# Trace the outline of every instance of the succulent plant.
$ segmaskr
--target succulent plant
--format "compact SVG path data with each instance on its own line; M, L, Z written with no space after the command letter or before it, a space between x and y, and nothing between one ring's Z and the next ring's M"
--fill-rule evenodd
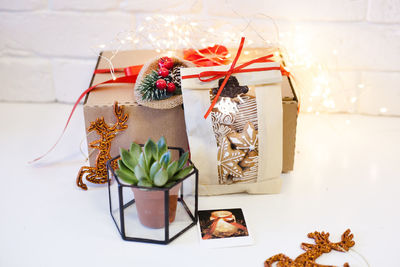
M171 154L167 146L165 138L161 137L157 143L150 139L146 143L143 148L139 145L133 142L128 150L121 148L120 153L121 158L118 162L119 169L115 171L118 177L129 184L147 187L169 187L176 183L179 180L187 176L192 170L194 166L185 166L188 160L189 154L188 152L184 153L179 159L178 161L171 161Z

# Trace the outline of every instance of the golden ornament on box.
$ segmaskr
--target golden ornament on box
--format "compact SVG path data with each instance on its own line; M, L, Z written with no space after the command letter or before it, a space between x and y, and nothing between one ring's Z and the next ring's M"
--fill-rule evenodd
M117 120L115 124L111 127L105 122L104 117L97 118L95 121L91 122L87 130L89 132L95 131L100 137L99 139L94 141L89 144L89 147L100 151L96 158L96 162L95 167L84 166L80 168L76 181L78 187L87 190L87 185L83 182L83 178L86 174L86 180L92 183L97 184L103 184L107 183L107 170L106 165L107 161L111 159L110 151L111 147L111 143L118 133L125 130L128 126L126 123L128 119L128 114L124 114L123 107L119 107L117 102L115 101L113 111L114 109L114 114ZM113 167L118 168L116 162L113 162Z

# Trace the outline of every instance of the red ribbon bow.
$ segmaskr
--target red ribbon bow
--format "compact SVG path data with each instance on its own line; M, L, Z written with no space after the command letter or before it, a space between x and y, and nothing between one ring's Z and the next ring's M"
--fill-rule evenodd
M274 56L272 54L254 59L243 64L235 68L235 66L241 53L244 43L246 37L242 37L237 53L230 67L227 71L205 71L198 74L182 76L182 79L197 78L203 82L209 82L214 80L219 79L225 76L225 78L218 91L214 99L209 108L204 116L205 120L208 117L217 102L219 97L229 78L233 73L240 73L262 71L277 70L281 70L282 74L286 74L282 71L283 67L271 67L257 68L253 68L243 69L252 64L256 63L271 62L275 62L269 58L271 58ZM211 78L204 78L209 77Z
M212 66L225 65L229 63L229 61L227 57L229 53L227 48L224 46L215 44L213 47L208 47L200 50L188 49L183 51L184 59L193 62L197 66Z

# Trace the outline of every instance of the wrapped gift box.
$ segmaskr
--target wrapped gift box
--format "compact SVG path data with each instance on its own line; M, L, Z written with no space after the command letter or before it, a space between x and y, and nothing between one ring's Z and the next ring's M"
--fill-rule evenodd
M168 110L154 109L142 106L135 102L133 84L107 84L100 86L96 89L88 94L84 102L84 110L85 126L87 130L91 122L102 116L110 126L115 122L113 111L113 105L116 100L119 104L124 107L124 112L129 114L128 124L128 128L116 136L112 142L111 155L113 157L118 156L120 147L128 148L131 142L145 143L149 137L156 141L162 136L166 137L169 146L181 147L185 150L188 150L188 145L185 127L184 114L182 105ZM283 77L282 88L283 122L283 164L282 169L284 173L293 170L297 116L298 101L292 85L290 81L287 77ZM159 55L155 50L136 50L134 51L120 51L112 60L114 68L121 68L130 66L143 64ZM102 53L97 62L96 69L105 69L110 67L105 58L110 58L113 53L108 51ZM107 80L111 79L111 74L94 74L90 86ZM90 166L94 166L97 154L97 150L91 153L92 148L89 148L89 158ZM86 135L88 143L98 139L98 136L94 133L90 133ZM116 74L116 76L124 74Z

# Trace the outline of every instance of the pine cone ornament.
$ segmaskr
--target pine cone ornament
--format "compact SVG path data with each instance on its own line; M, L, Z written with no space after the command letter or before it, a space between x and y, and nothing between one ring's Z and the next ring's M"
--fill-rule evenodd
M171 78L171 80L176 86L180 88L181 87L180 70L180 68L183 66L175 66L171 72L170 74Z
M134 95L138 104L148 107L158 109L170 109L182 104L183 100L182 95L180 77L180 67L194 67L193 63L186 61L174 56L166 56L164 57L157 57L147 62L142 68L137 78L134 89Z

